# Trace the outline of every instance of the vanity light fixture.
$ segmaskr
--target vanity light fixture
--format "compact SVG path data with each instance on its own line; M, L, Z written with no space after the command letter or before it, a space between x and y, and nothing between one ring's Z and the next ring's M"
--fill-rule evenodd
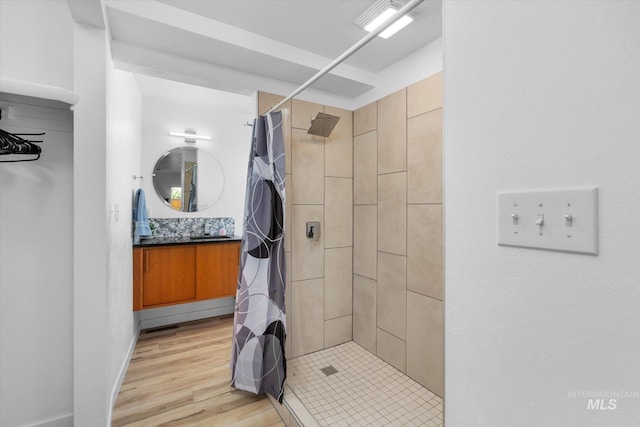
M404 4L399 0L378 0L361 15L355 21L356 24L369 32L373 31L385 22L399 10ZM421 12L414 8L411 12L397 20L397 21L378 35L381 37L387 39L413 21Z
M186 129L184 133L174 132L169 132L169 135L172 136L181 137L185 138L185 142L191 143L195 143L198 139L208 140L211 140L211 136L203 135L198 135L195 130L187 129Z

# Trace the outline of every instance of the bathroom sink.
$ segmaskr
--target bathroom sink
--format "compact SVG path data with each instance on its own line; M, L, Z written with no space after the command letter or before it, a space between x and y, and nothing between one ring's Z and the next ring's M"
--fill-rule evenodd
M210 240L229 239L230 237L231 236L223 235L191 235L190 238L192 240Z

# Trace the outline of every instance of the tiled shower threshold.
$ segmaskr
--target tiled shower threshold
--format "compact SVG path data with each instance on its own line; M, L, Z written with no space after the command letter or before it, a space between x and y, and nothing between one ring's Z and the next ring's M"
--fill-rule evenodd
M287 426L305 426L416 426L437 427L443 425L443 403L441 398L390 365L351 341L341 345L288 360L288 376L283 405L272 401Z

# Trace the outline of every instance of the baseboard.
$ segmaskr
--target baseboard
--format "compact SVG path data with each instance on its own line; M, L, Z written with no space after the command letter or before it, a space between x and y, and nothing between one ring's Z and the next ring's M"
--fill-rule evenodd
M32 425L32 427L74 427L74 417L72 412L71 414L67 414L60 417L54 418L44 421Z
M235 300L232 296L228 298L223 298L176 305L144 310L140 311L140 328L141 330L185 322L230 314L234 313L235 309Z
M159 327L174 324L215 317L221 316L234 313L235 306L229 306L227 307L223 307L198 311L161 317L162 318L146 319L141 321L141 329L146 329Z
M124 359L117 379L112 390L110 399L111 399L109 407L110 408L109 413L108 425L111 425L111 421L113 409L115 405L116 401L127 371L140 334L140 322L139 319L136 323L136 332L131 342L127 353L127 357Z

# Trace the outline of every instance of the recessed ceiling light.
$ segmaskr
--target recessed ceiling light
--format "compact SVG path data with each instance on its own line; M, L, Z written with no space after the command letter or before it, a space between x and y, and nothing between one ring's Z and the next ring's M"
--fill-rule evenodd
M376 17L368 24L364 27L366 31L371 32L373 31L381 25L388 19L396 12L396 8L389 7Z
M393 16L403 5L402 0L378 0L361 15L354 22L369 32L373 31ZM388 38L412 22L414 18L420 14L420 10L414 9L406 15L402 17L378 35L383 38Z
M399 31L413 21L413 18L407 15L404 15L394 23L385 30L378 35L383 38L388 38L394 34Z

